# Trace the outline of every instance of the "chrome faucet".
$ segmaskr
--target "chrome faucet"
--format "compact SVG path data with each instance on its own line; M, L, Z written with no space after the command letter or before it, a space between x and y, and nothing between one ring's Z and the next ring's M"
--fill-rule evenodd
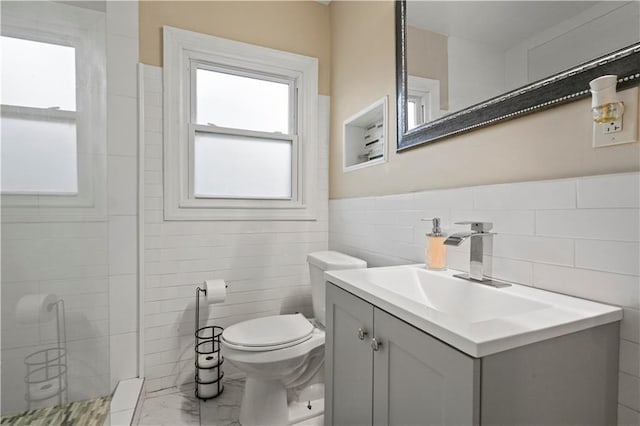
M463 225L471 225L471 231L452 234L444 242L445 245L454 246L458 246L468 239L470 239L470 265L469 274L459 274L453 275L456 277L497 287L506 287L511 285L488 278L492 274L491 269L491 263L484 264L484 254L491 256L492 252L493 239L492 236L496 233L488 232L493 228L493 224L489 222L482 222L466 221L464 222L456 222L456 224Z

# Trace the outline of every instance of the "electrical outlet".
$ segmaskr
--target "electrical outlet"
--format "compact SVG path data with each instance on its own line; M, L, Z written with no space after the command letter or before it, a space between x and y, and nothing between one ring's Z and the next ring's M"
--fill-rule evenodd
M621 119L611 122L601 124L602 127L603 125L603 133L606 134L617 133L622 131L623 127L622 117Z
M638 136L637 132L638 126L638 87L625 90L617 93L618 99L624 103L624 113L622 119L614 122L608 122L600 124L593 123L593 147L595 148L634 142L638 141Z

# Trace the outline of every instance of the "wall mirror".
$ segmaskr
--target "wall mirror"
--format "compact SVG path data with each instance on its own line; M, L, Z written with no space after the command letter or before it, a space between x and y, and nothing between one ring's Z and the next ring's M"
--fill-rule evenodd
M401 151L506 120L590 96L588 82L601 75L614 74L618 76L618 91L640 84L640 1L408 1L396 1L396 56L398 140L397 150Z

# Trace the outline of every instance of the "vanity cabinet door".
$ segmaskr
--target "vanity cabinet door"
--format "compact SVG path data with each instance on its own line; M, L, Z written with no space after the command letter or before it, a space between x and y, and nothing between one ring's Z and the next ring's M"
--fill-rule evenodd
M379 344L378 349L374 351L374 425L479 425L480 361L464 354L389 314L376 308L374 312L375 328L375 337Z
M326 297L326 317L327 339L325 345L326 362L325 425L372 425L373 359L373 352L371 348L371 335L373 331L373 306L349 293L327 282Z

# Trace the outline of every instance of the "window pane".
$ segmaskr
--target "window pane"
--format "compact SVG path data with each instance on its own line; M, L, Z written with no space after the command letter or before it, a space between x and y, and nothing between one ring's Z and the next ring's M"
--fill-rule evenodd
M44 108L58 107L63 110L76 111L76 103L75 48L2 36L0 40L0 49L2 53L1 80L2 88L0 102L5 105L11 105Z
M1 184L3 192L56 193L78 193L76 142L76 124L71 121L49 121L7 117L1 117L1 153L2 179Z
M412 129L417 126L416 121L416 102L412 100L409 100L407 104L408 108L407 114L408 126L408 130Z
M221 127L250 130L256 131L289 133L289 84L275 82L201 69L196 71L196 123L205 125L209 124Z
M195 138L194 184L196 196L206 197L257 198L291 198L292 162L292 141L285 141L206 133L196 133Z

